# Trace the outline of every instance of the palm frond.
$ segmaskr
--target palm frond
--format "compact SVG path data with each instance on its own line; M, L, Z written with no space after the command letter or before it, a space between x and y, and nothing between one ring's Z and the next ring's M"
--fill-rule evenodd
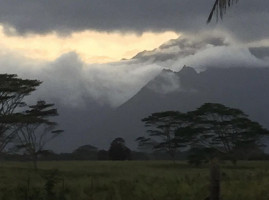
M208 18L207 21L207 23L210 23L214 14L216 15L216 20L218 20L219 16L222 20L224 14L225 14L227 8L231 6L235 3L238 3L239 0L215 0L215 2L212 8Z

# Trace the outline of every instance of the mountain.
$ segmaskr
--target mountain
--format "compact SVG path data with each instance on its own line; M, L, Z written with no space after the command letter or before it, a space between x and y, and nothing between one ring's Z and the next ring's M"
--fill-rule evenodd
M56 120L59 125L59 128L64 130L64 132L53 140L47 145L47 148L52 149L57 152L72 152L80 146L84 145L93 144L98 147L103 148L104 144L101 140L106 137L99 134L97 130L93 127L99 126L103 121L105 117L110 115L114 110L109 106L100 104L91 98L85 99L86 105L75 107L54 100L56 106L58 110L59 115Z
M56 89L49 93L56 96L67 97L66 101L51 100L55 102L60 114L59 120L60 128L65 130L63 136L52 141L51 148L57 151L72 151L82 145L91 144L101 148L109 148L110 142L117 137L123 137L129 147L136 148L135 138L144 135L146 130L141 119L155 112L170 110L178 110L183 112L195 109L206 102L214 102L241 109L253 119L261 123L269 129L269 115L267 111L269 99L269 68L261 68L267 66L269 54L268 48L262 47L255 47L247 48L235 47L230 39L218 34L203 34L198 37L194 35L183 36L169 41L154 50L141 52L129 60L114 64L108 68L104 67L105 74L90 70L92 76L79 76L85 72L76 73L80 70L73 67L81 65L79 61L73 62L68 61L63 63L74 63L68 68L73 74L68 76L68 80L72 80L68 86L57 86L57 82L52 82ZM116 108L110 108L109 99L121 99L122 95L129 100ZM81 106L77 98L68 98L82 94L85 105ZM61 70L59 74L60 83L66 82ZM158 76L151 80L160 70L165 68L177 71L163 70ZM74 107L63 103L72 101L78 107ZM185 63L195 67L182 67ZM70 60L78 60L76 57ZM76 88L74 91L69 88ZM99 69L104 68L99 65ZM110 78L115 76L115 80ZM63 70L66 71L66 65Z
M188 56L193 55L202 50L210 46L227 46L228 44L223 37L219 36L207 35L202 35L201 37L183 36L178 37L180 38L170 40L163 44L157 48L150 51L144 51L140 52L131 59L135 59L141 62L145 62L149 60L150 60L155 63L166 62L170 60L176 60L184 58Z
M130 99L119 107L114 109L108 106L99 104L93 100L89 100L87 105L82 108L71 107L66 105L56 104L60 114L59 120L60 128L65 130L62 136L52 141L48 147L59 152L70 152L82 145L91 144L99 148L109 148L111 141L117 137L123 137L128 147L135 149L137 145L135 139L140 136L146 135L146 129L140 120L154 112L173 110L177 110L183 112L193 110L207 102L217 103L221 103L227 106L241 109L253 120L257 121L267 128L269 128L269 68L248 68L244 67L222 68L210 68L202 72L197 73L194 68L185 66L178 72L174 72L170 70L163 70L159 75L149 82L137 93Z
M221 103L230 107L238 108L244 111L253 120L260 122L264 127L269 128L269 68L245 68L241 67L225 68L210 68L205 71L198 73L191 67L183 67L181 71L175 72L168 70L164 70L156 78L152 80L146 85L135 95L128 101L122 105L113 112L102 122L102 126L95 127L97 132L109 141L116 137L123 137L132 148L136 147L135 139L139 136L145 135L145 129L141 119L154 112L170 110L178 110L184 112L192 110L207 102L217 103Z

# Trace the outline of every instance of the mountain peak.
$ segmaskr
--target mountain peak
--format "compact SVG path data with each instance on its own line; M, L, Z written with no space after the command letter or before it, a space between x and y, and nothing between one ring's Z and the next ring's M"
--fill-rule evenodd
M172 73L176 73L170 69L162 69L161 73L159 74Z
M196 75L198 74L194 68L187 66L184 65L183 67L178 73L181 75L191 76Z

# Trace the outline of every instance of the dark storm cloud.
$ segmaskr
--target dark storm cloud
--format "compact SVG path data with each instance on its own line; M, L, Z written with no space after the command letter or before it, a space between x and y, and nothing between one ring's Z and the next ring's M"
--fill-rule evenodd
M239 39L242 40L256 40L268 38L269 26L269 1L265 0L242 0L235 6L229 10L222 23L218 24L218 27L222 27L223 29L228 31Z
M255 56L262 59L267 58L269 58L269 47L251 47L253 48L249 48L250 52Z
M5 27L7 32L14 30L9 28L15 28L16 33L23 34L31 32L36 33L45 33L55 31L62 34L67 34L75 31L79 31L91 29L102 31L119 31L126 32L130 31L140 33L144 31L155 31L172 30L186 32L211 29L217 27L226 30L231 31L240 38L247 40L267 37L269 29L269 0L243 0L228 10L223 22L217 24L213 21L210 25L206 25L206 20L214 0L198 0L194 1L186 0L111 0L36 0L0 0L0 21Z
M84 63L76 53L72 52L64 54L54 61L48 62L40 62L19 56L18 54L8 52L0 53L0 73L14 73L24 78L33 78L44 81L36 94L36 99L45 97L53 102L56 99L64 105L69 105L73 107L84 107L90 99L103 105L108 105L116 107L127 101L151 80L160 73L162 69L167 68L177 72L185 65L193 67L198 71L202 71L210 67L219 68L238 67L268 67L268 63L267 59L262 59L252 54L247 47L239 47L227 38L221 35L205 34L200 34L200 37L190 36L179 37L178 39L169 41L152 51L145 51L137 55L135 59L120 61L121 62L102 64L90 64ZM172 75L162 77L164 84L151 87L159 88L161 93L167 93L180 88L177 79Z
M179 27L190 26L182 22L186 21L185 17L187 13L195 13L196 17L202 17L201 13L206 13L209 7L210 3L206 5L202 3L192 2L188 0L133 0L129 1L123 0L59 0L58 1L52 0L22 0L0 0L0 19L1 23L14 27L19 33L34 32L41 33L55 31L65 32L89 29L94 29L104 31L113 31L117 30L126 31L138 31L153 30L157 31L169 29L175 29L175 27Z
M161 49L166 49L172 47L177 46L182 49L190 48L195 49L199 49L204 46L208 44L210 44L216 46L221 46L226 45L225 38L218 36L212 35L209 37L208 35L203 37L203 39L202 41L200 37L200 40L196 41L194 41L194 38L191 40L187 37L186 36L182 38L181 36L179 39L173 39L168 42L164 44L159 47Z

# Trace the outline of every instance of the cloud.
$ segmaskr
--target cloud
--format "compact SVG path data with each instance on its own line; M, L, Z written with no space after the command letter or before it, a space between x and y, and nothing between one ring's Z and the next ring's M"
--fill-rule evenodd
M157 93L162 94L164 95L172 92L181 90L179 77L172 71L168 70L163 70L161 74L154 79L155 80L148 83L147 87Z
M181 66L185 65L194 67L198 71L202 71L208 68L219 68L242 67L267 67L269 66L267 62L256 57L249 52L248 48L231 46L212 46L204 49L200 51L193 55L186 56L185 58L175 61L171 68L178 71L182 68Z
M267 59L268 61L269 55L269 48L268 46L266 47L255 47L249 48L250 53L254 55L255 57L263 59Z
M18 35L9 36L5 34L1 25L0 26L0 45L2 49L7 49L11 51L16 51L16 53L32 59L37 59L47 61L53 61L63 54L73 51L77 53L84 62L91 63L106 63L120 60L123 58L131 58L137 53L144 50L150 50L162 44L168 40L179 36L177 33L173 32L151 33L147 31L140 35L134 34L109 33L93 31L76 32L67 37L62 37L54 33L44 35L32 34L23 37Z
M164 0L139 0L135 1L115 0L111 1L107 0L103 1L95 0L90 0L86 1L82 0L67 0L54 2L54 0L39 1L23 0L25 1L15 0L6 1L2 0L0 2L0 21L6 25L6 31L11 33L15 31L20 34L24 34L29 32L42 33L56 31L60 33L67 34L71 32L92 29L102 31L127 31L143 32L147 30L159 31L161 30L174 29L174 26L180 25L183 18L186 13L185 9L191 8L191 10L199 15L201 14L201 6L208 11L210 3L205 6L201 3L192 3L187 0L171 0L168 2ZM7 28L12 27L10 30ZM177 23L173 26L172 24Z
M205 34L199 38L190 35L169 41L153 51L145 51L138 55L134 59L111 63L103 64L87 64L81 60L79 56L74 52L64 54L55 60L50 62L38 61L24 57L4 49L0 50L0 73L16 73L21 77L41 80L43 82L39 89L31 97L34 99L43 99L54 102L59 101L65 105L70 105L76 107L82 107L90 101L97 102L101 105L109 105L116 107L127 101L145 85L160 73L162 69L171 69L178 72L184 65L192 66L198 71L202 71L210 67L268 67L268 61L257 57L251 53L247 47L234 44L231 38L216 34ZM162 79L159 85L152 86L153 88L164 94L170 91L181 89L176 78L173 74L161 77Z
M197 71L201 71L213 67L227 68L228 67L269 67L267 60L269 54L268 51L268 47L249 47L239 42L233 37L220 32L215 32L211 33L207 31L199 34L199 38L194 34L184 35L176 39L171 40L152 51L145 51L136 55L133 59L138 62L151 62L156 63L162 67L178 71L185 65L195 67Z
M206 25L206 20L210 10L214 1L202 0L197 1L183 0L138 0L134 1L118 0L106 0L102 1L98 0L68 0L60 1L48 0L44 1L20 0L0 0L0 23L5 26L6 33L13 34L18 34L37 33L42 34L50 32L56 32L63 35L85 30L95 30L107 32L135 32L139 34L146 31L150 31L161 32L165 30L172 30L185 33L199 32L205 30L220 30L225 31L233 35L238 39L246 41L257 40L264 38L268 38L269 24L269 2L265 0L254 1L248 0L241 1L236 5L228 9L223 21L221 21L217 24L213 21L210 25Z
M158 48L155 49L151 51L145 51L141 52L134 57L132 58L141 61L145 61L152 60L152 62L167 62L167 60L175 60L179 59L184 58L190 55L193 55L199 51L204 49L208 47L209 46L226 46L230 43L227 40L227 38L218 33L218 34L207 33L203 33L198 37L195 36L197 35L189 35L187 36L183 35L176 39L173 39L163 44Z
M48 62L36 63L33 59L32 61L24 58L13 55L5 56L7 57L1 56L0 61L1 66L0 73L14 73L24 78L37 79L43 81L43 82L39 89L32 95L32 99L36 99L59 100L62 104L80 107L84 105L86 101L92 100L101 104L108 104L112 106L118 106L126 101L150 80L156 76L161 70L160 66L153 64L147 64L141 65L125 61L117 63L103 64L86 64L82 62L76 53L71 52L61 56L53 62Z

